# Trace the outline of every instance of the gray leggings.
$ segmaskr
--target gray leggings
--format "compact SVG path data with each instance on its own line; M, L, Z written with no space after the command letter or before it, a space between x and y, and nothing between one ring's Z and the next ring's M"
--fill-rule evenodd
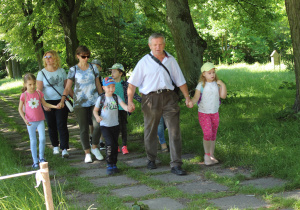
M94 106L90 106L92 107L88 107L74 108L74 112L77 118L80 130L80 138L83 149L84 150L90 149L89 138L89 116L92 116L88 113L93 113ZM93 129L92 140L92 144L94 145L98 145L99 143L100 135L101 137L100 125L96 120L93 114L92 115Z

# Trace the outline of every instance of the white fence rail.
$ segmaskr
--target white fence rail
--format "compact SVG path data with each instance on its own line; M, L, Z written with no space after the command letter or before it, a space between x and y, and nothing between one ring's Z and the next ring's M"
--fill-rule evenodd
M21 176L31 175L32 174L36 174L36 178L37 186L35 187L38 187L41 181L43 183L43 187L45 200L46 209L49 210L54 210L53 203L52 193L49 175L48 162L42 162L44 163L40 163L40 170L27 172L9 175L0 177L0 180L8 179L9 178L13 178Z

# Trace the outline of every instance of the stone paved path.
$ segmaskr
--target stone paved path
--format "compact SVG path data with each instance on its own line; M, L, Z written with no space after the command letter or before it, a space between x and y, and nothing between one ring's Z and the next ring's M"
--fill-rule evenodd
M136 170L149 179L153 181L158 185L154 187L148 184L147 181L142 182L133 178L130 173L122 172L118 175L107 177L106 174L105 161L95 161L91 164L86 164L83 162L84 156L82 150L71 146L69 151L70 157L65 163L79 170L78 176L84 178L93 184L95 187L112 186L109 192L111 196L116 196L122 199L123 205L117 209L131 209L133 204L132 200L148 205L150 209L202 209L199 205L203 205L212 209L243 209L272 208L272 204L268 203L263 197L256 194L244 194L216 181L206 178L205 174L208 172L221 179L230 179L236 176L243 176L246 180L236 184L241 187L248 187L254 191L282 187L288 183L284 180L277 179L270 177L252 179L250 171L240 168L224 168L221 164L208 167L202 163L198 163L199 171L189 172L187 176L178 176L171 174L169 166L163 165L158 161L158 168L150 171L145 168L146 160L144 153L137 153L132 151L127 155L119 154L119 160L118 165L123 165L128 170ZM85 193L77 191L64 192L69 205L76 205L75 209L111 209L106 207L101 206L101 192L97 193ZM29 142L21 142L22 136L28 133L19 133L10 129L9 125L0 119L0 135L10 142L17 145L16 150L22 152L30 157ZM18 100L0 94L0 106L16 124L24 125L17 111L11 108L10 102L18 105ZM74 114L69 117L73 123L69 123L70 136L79 140L79 129L74 120ZM300 190L286 192L280 192L273 195L278 197L300 199ZM168 193L162 193L167 189L171 189L176 194L183 195L185 194L192 195L197 199L188 199ZM51 174L52 185L56 185L57 181L53 180L56 174L55 168L51 168L51 163L49 163ZM183 154L184 161L188 161L196 155L190 154ZM47 147L51 148L49 139L47 136ZM64 177L60 182L67 182L68 178ZM134 141L140 141L142 146L142 140L136 139Z

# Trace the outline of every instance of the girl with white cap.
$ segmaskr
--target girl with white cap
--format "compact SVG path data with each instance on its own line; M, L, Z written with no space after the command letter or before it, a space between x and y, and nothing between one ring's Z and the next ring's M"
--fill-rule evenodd
M220 105L220 98L225 99L227 94L226 85L220 80L218 80L215 70L215 67L213 63L207 62L201 68L201 73L198 84L195 91L195 94L191 102L192 105L198 102L198 114L199 122L203 132L203 143L205 155L204 156L204 161L205 165L212 165L218 163L218 160L214 156L215 145L218 126L219 126L219 114L218 110Z

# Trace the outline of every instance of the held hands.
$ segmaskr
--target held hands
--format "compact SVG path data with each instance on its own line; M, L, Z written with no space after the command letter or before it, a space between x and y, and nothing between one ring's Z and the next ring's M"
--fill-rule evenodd
M43 106L44 110L47 111L51 111L51 108L49 108L45 106Z
M193 108L193 104L190 98L191 97L187 97L185 102L187 107L189 108Z
M128 112L133 112L135 110L135 106L133 102L128 102Z
M193 102L191 100L189 103L189 108L193 108Z

